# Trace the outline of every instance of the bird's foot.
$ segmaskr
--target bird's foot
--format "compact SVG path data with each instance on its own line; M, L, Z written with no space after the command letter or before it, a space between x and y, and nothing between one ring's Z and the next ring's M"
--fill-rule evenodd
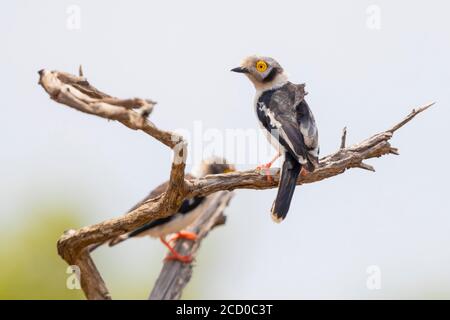
M182 255L176 251L174 247L169 244L164 238L165 237L160 237L161 242L169 249L170 253L170 254L165 257L164 261L170 261L174 260L179 261L183 263L190 263L194 260L193 259L191 255Z
M272 182L272 175L270 169L273 163L274 162L270 162L265 164L259 165L257 166L255 170L260 172L263 171L265 172L266 177L269 182Z
M270 170L270 169L273 164L281 155L281 154L279 151L274 158L269 162L265 164L260 165L256 167L256 171L260 171L264 170L268 181L271 182L272 182L272 174Z
M300 173L300 174L302 177L306 177L310 172L303 167L302 166Z
M190 263L193 261L193 257L190 255L182 255L175 251L173 252L172 252L164 258L164 261L179 261L183 263Z
M177 240L181 238L193 241L196 241L198 237L196 233L187 231L179 231L169 240L169 244L170 243Z

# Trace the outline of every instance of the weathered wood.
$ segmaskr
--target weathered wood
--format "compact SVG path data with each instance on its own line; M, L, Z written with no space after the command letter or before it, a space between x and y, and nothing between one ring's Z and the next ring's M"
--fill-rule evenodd
M347 128L348 127L344 127L342 133L341 140L340 149L344 149L346 145Z
M179 239L175 247L176 251L183 255L190 255L195 258L201 242L212 229L218 224L223 224L224 214L225 209L232 197L232 193L227 191L222 191L208 197L204 204L194 210L204 211L188 230L197 234L198 238L195 242L183 239ZM164 262L161 272L149 297L152 300L172 300L180 298L183 290L189 281L192 275L193 267L192 263L184 263L172 260L169 260Z
M170 186L164 194L143 203L127 215L107 220L103 222L66 233L58 240L58 252L69 265L80 263L81 273L86 277L81 284L87 298L109 298L106 288L92 260L84 255L89 246L105 242L153 220L165 217L175 213L185 198L196 196L206 196L219 191L239 189L265 189L277 187L279 178L277 173L280 169L272 169L276 174L269 182L263 174L253 170L226 174L212 175L197 179L185 180L186 143L182 137L171 132L159 129L146 118L155 105L154 101L143 99L117 99L98 90L89 84L85 78L57 71L41 70L39 83L53 100L85 113L120 122L129 128L142 131L172 149L174 156L170 176ZM341 148L336 152L321 159L318 167L313 173L299 177L298 184L312 183L338 175L351 168L361 168L374 171L373 167L362 162L364 160L389 154L398 154L398 150L390 145L389 141L395 132L434 103L413 110L406 118L392 127L350 147L345 147L345 133L341 140Z

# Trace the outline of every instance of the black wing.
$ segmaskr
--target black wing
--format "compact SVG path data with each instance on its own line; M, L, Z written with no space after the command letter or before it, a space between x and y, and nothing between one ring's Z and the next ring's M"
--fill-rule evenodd
M176 215L171 215L171 216L159 219L154 220L128 233L128 237L133 237L138 235L150 229L164 224L169 222L174 219ZM190 212L196 208L201 204L205 197L195 197L193 198L184 200L178 212L178 213L182 214L186 214Z
M288 83L280 88L264 92L258 100L257 107L257 114L261 123L279 142L284 148L302 164L307 166L308 171L313 171L317 165L319 148L318 143L318 132L312 112L304 99L304 85L297 85Z

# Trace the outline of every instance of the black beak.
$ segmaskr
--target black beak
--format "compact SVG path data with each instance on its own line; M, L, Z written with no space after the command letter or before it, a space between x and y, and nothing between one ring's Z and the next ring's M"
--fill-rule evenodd
M229 71L240 73L247 73L249 72L247 68L241 67L237 67L232 69Z

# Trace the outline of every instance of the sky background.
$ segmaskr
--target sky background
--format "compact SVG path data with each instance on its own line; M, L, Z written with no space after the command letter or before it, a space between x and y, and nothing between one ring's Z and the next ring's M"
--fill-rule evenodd
M202 244L192 279L183 298L231 299L322 298L450 298L450 236L449 173L441 163L450 157L448 147L450 26L448 1L223 1L22 1L3 2L0 14L0 76L2 121L0 131L0 272L7 281L0 281L0 297L45 297L40 290L49 290L49 297L82 297L80 293L66 293L66 267L56 254L56 240L65 228L78 228L123 214L154 187L168 178L172 152L151 138L112 122L78 112L53 102L38 84L38 70L44 68L76 73L80 63L91 84L116 97L143 97L159 101L151 118L160 128L193 130L197 122L207 129L253 129L258 127L253 108L254 89L246 78L228 71L244 57L255 53L276 58L290 75L290 81L307 84L307 100L316 118L320 134L321 156L338 149L342 127L348 126L348 144L356 143L396 123L414 108L434 100L437 104L396 133L392 143L402 155L370 160L377 173L354 169L329 180L297 188L288 217L282 224L273 224L269 212L277 190L258 191L238 190L228 209L226 226L214 230ZM145 298L158 275L165 249L156 239L131 240L114 248L100 248L93 256L114 298ZM367 287L370 266L375 266L382 288ZM238 169L253 169L257 163L238 163ZM39 242L25 236L29 233L49 240ZM72 19L79 9L79 25ZM53 270L45 267L54 259Z

